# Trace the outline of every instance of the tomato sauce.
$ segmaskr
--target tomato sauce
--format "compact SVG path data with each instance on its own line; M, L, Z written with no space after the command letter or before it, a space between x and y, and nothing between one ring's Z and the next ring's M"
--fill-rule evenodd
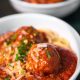
M48 42L48 40L46 36L45 32L41 32L37 30L32 27L26 26L27 27L22 27L17 30L13 32L9 32L0 36L0 80L16 80L14 79L23 80L69 80L69 79L73 74L75 71L77 63L77 58L73 51L70 49L69 49L52 44L53 46L49 46L50 45L52 45L49 43ZM34 48L34 45L38 45L38 49L36 46ZM48 46L48 48L45 44L45 43L49 45ZM44 45L39 45L37 44L42 44ZM35 54L32 52L36 52ZM39 48L40 47L42 48Z
M37 47L32 47L31 51L28 55L28 59L27 57L28 60L27 65L29 65L29 67L27 67L27 71L28 69L33 75L33 77L30 77L27 79L31 78L31 80L36 80L34 79L41 80L69 80L69 79L75 71L76 66L77 62L77 58L73 51L70 50L62 47L56 46L53 48L48 45L49 49L48 47L49 51L49 52L46 57L46 53L45 51L47 50L43 50L44 48L39 52L38 52L34 54L33 52L36 48L37 50ZM37 59L37 55L39 55L39 61L35 60ZM54 50L54 49L57 51L56 53ZM39 66L36 68L34 67ZM59 56L57 54L58 52ZM31 56L32 55L34 56Z
M65 0L23 0L26 2L38 4L45 4L56 3L63 2Z

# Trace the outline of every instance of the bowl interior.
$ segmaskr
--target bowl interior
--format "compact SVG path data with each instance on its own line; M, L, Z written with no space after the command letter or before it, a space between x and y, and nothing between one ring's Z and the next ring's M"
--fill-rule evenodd
M77 31L73 31L73 30L75 29L71 28L73 29L72 31L71 29L70 27L72 27L66 23L63 21L54 17L49 16L40 14L19 14L17 15L16 15L5 17L1 19L0 20L0 34L2 34L9 31L12 31L20 27L28 25L30 26L30 25L34 27L40 29L38 28L42 29L46 29L56 32L62 37L63 37L69 41L71 46L73 50L77 56L78 58L78 62L75 73L74 74L70 79L70 80L74 80L74 77L75 79L78 74L80 69L80 67L79 69L80 63L80 56L79 58L80 54L79 55L80 51L79 47L80 48L79 46L80 40L78 40L79 38L79 36L76 32ZM77 38L74 36L77 35ZM75 34L73 33L75 32Z

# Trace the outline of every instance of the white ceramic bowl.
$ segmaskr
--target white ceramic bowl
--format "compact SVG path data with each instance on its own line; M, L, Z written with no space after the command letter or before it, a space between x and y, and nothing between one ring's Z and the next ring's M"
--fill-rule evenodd
M29 13L27 12L32 13L40 13L44 14L53 15L59 17L63 17L68 15L76 10L79 5L79 0L67 0L63 2L52 4L34 4L25 2L21 0L10 0L11 3L15 10L19 12L25 12Z
M70 79L71 80L75 80L75 79L79 73L80 71L80 44L79 46L80 42L80 38L78 34L70 25L63 21L57 18L45 15L39 14L19 14L15 15L4 17L0 19L0 34L10 31L12 31L22 26L29 25L35 26L33 27L40 29L38 28L44 29L48 29L56 32L61 36L65 38L69 41L71 46L73 50L77 56L78 60L76 69L74 73Z

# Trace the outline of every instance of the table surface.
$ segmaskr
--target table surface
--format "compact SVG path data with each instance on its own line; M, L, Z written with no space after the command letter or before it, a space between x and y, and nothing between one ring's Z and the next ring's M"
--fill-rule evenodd
M74 13L64 18L62 18L63 20L67 22L75 28L80 35L80 6ZM5 16L18 13L18 12L15 11L10 4L8 0L0 0L0 18L4 16ZM80 74L79 74L76 80L80 80Z

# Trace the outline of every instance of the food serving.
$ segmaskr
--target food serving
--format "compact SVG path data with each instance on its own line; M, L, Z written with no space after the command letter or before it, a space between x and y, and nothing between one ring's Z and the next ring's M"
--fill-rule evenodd
M61 37L56 33L55 32L47 31L38 30L30 26L26 26L22 27L17 30L12 32L8 32L0 36L0 80L69 80L69 79L75 71L76 66L77 62L77 58L73 51L72 50L70 46L68 41L65 39Z
M63 2L65 0L23 0L30 3L41 4L47 4L54 3Z

